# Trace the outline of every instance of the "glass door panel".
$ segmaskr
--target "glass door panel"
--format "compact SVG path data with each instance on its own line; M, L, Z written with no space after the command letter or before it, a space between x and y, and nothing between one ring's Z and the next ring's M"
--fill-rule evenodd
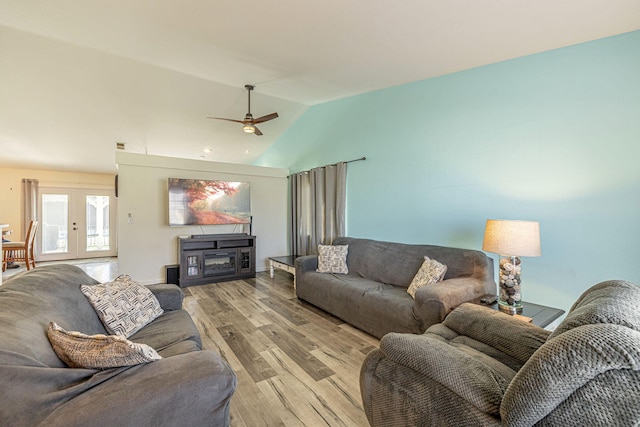
M76 215L78 222L78 257L85 258L111 256L117 255L116 248L116 243L115 222L116 218L115 209L115 196L112 191L106 190L77 190L77 197L80 206Z
M109 213L110 200L109 196L89 195L85 195L86 219L86 233L85 250L88 252L101 251L110 249L110 211Z
M40 259L54 259L61 255L68 255L70 250L69 229L69 220L70 198L69 194L53 194L50 193L42 195L42 201L41 238L42 242ZM46 256L53 254L58 256L50 257Z

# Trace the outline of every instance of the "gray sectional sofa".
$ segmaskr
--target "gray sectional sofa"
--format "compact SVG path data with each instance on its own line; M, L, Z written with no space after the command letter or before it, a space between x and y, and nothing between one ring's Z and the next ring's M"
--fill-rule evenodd
M202 350L200 336L189 314L181 308L183 296L181 289L174 285L154 285L149 287L165 312L128 338L131 342L148 344L161 355L162 359L145 364L100 370L67 367L56 355L47 337L47 326L52 320L68 331L77 331L90 335L107 333L95 310L80 290L81 284L94 285L98 283L77 267L69 265L51 265L14 276L0 285L0 424L14 427L27 426L119 426L224 426L229 424L229 404L236 385L236 376L225 360L215 352Z
M347 265L349 274L317 273L318 258L315 254L296 258L296 293L299 299L309 302L360 329L379 338L390 332L423 333L430 325L442 322L448 313L464 302L476 299L485 294L496 292L492 259L480 251L428 245L413 245L347 237L341 237L334 240L333 245L348 245ZM407 293L407 289L423 262L425 256L447 265L447 271L443 281L418 289L414 299Z

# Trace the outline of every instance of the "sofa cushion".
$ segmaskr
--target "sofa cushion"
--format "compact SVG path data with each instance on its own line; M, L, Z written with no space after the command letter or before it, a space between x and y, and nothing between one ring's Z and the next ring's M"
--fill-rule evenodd
M406 292L405 288L398 287L348 275L328 275L315 272L305 273L306 286L296 288L298 297L307 301L313 301L313 304L358 328L378 338L391 331L397 331L413 333L421 333L426 329L416 317L413 311L414 301Z
M407 288L422 264L425 256L447 265L445 280L458 277L474 277L486 282L486 286L495 286L492 272L493 261L480 251L429 245L416 245L347 237L339 237L334 240L333 245L349 245L349 252L347 260L350 275L367 278L379 282Z
M318 267L317 272L324 273L329 273L348 274L348 269L346 260L348 252L348 245L318 245Z
M98 314L108 332L127 338L163 313L157 298L144 286L134 281L127 275L120 275L114 281L92 286L83 285L80 290L89 300Z
M144 344L134 343L121 336L115 335L88 335L73 331L67 331L52 321L49 325L47 335L55 352L62 361L72 368L104 369L135 365L161 359L157 352L152 348Z
M191 317L184 309L166 312L137 332L128 338L133 342L146 344L153 348L163 357L168 357L174 354L183 353L200 350L202 345L199 333ZM174 346L179 345L182 350L178 351Z
M411 283L407 289L407 292L415 299L415 292L421 287L430 284L436 283L443 280L447 270L447 266L435 260L430 259L429 257L425 256L422 265L414 277Z
M0 288L0 366L15 365L59 368L66 367L52 349L46 333L50 321L55 319L59 324L90 334L106 333L105 328L88 300L79 290L81 284L93 284L98 283L78 267L61 264L42 266L24 273L20 273L6 280Z

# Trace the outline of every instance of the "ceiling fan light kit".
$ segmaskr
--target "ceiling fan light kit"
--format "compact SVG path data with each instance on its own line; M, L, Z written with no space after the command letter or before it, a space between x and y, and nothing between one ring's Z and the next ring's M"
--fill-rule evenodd
M247 133L252 133L258 136L264 135L262 133L255 125L259 123L263 123L270 120L277 118L278 116L277 112L276 112L254 119L251 113L251 105L250 94L254 87L253 85L245 85L248 95L248 111L245 116L244 120L239 120L226 118L212 117L208 117L206 118L229 121L240 123L243 124L242 130Z

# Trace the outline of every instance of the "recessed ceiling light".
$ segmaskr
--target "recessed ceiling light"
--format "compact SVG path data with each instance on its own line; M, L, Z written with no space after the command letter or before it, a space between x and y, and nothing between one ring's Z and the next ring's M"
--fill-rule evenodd
M205 156L203 155L200 156L201 159L205 159Z
M211 148L205 148L202 150L206 153L208 153L212 152L212 149Z
M249 154L249 150L245 150L245 154Z

